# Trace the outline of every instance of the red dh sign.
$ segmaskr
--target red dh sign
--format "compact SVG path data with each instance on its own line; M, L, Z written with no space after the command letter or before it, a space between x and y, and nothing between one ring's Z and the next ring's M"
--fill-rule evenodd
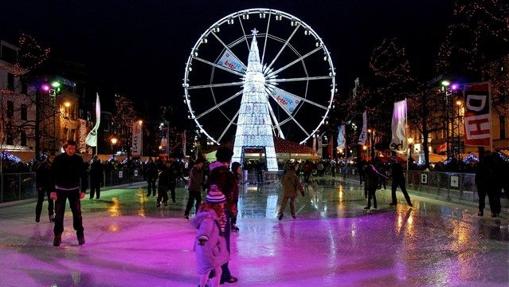
M465 97L465 113L464 117L465 129L465 146L482 146L489 147L491 142L491 124L490 113L491 107L490 100L490 87L489 83L477 83L473 84L465 85L464 93Z

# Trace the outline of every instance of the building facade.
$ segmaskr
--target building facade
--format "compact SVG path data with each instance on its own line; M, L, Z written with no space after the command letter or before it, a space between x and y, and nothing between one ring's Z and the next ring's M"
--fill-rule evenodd
M26 87L20 78L25 72L20 69L16 65L19 49L15 46L4 41L0 41L0 146L0 150L9 152L25 160L31 159L34 155L35 139L35 118L36 108L33 97L27 94Z

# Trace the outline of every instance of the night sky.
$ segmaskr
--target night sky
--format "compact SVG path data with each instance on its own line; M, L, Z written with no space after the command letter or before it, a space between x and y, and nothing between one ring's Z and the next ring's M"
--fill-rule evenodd
M51 47L53 55L68 60L86 64L91 82L98 86L100 91L107 95L114 91L123 93L133 98L144 107L144 112L155 111L160 104L178 103L179 107L185 107L181 104L183 71L192 46L204 30L217 20L237 10L260 7L278 9L297 16L311 26L323 39L332 55L338 76L337 81L342 92L351 89L353 79L366 73L369 56L372 50L384 38L397 36L407 48L412 66L422 78L430 77L431 61L445 32L447 21L451 14L451 2L444 0L420 0L416 1L400 0L350 0L346 1L330 0L297 1L293 0L265 1L216 1L194 0L178 1L160 0L126 1L118 0L86 1L68 0L64 1L18 0L1 3L2 15L0 19L0 38L15 43L17 36L21 31L35 36L43 45Z

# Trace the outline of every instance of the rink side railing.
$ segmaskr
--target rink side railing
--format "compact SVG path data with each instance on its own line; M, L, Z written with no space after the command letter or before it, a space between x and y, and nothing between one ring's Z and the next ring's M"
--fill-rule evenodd
M427 194L437 199L452 201L466 201L474 203L478 203L478 197L477 188L475 182L475 173L446 172L409 170L407 180L408 184L408 189ZM356 168L345 168L340 170L340 174L348 177L359 178ZM501 205L505 208L509 208L509 191L502 190L501 199ZM488 204L488 200L486 197L486 204Z
M25 173L0 173L0 203L28 199L37 198L36 181L36 174L32 172ZM125 168L123 169L113 170L104 172L101 186L104 187L126 184L144 181L142 173L140 169L136 169L130 170Z

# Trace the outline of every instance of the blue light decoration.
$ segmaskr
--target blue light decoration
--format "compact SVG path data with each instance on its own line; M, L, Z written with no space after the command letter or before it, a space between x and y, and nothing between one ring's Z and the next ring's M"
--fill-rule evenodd
M256 37L257 32L256 29L252 31L253 37L248 58L247 71L244 78L243 92L235 137L233 161L242 162L244 150L245 147L261 147L265 148L266 162L268 171L277 171L278 169L272 129L272 124L269 112L269 108L268 95L265 88L265 78L262 69Z

